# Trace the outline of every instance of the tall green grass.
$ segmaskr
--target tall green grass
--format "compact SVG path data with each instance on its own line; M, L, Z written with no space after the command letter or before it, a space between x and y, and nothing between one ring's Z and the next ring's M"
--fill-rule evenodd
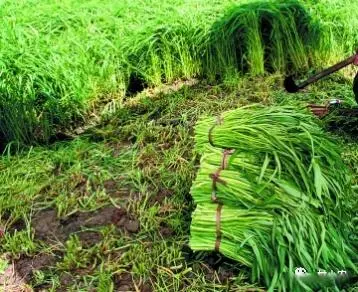
M183 22L181 22L171 25L162 25L155 29L149 37L138 38L135 42L135 44L129 43L125 45L125 51L129 53L126 57L129 70L137 73L145 79L152 86L158 85L164 82L171 82L179 77L184 78L189 78L201 75L202 71L202 62L201 49L205 36L201 27L196 28Z
M6 142L15 140L22 143L45 142L60 128L69 127L78 120L84 119L86 111L103 96L123 96L130 84L130 76L134 74L151 86L181 78L202 77L216 78L234 71L261 74L265 71L282 71L306 68L309 63L322 64L329 60L351 52L357 38L354 32L358 14L357 3L351 0L345 0L349 8L329 0L311 1L242 1L238 3L230 0L209 2L202 0L168 0L104 1L94 0L83 2L71 0L58 1L50 0L37 0L9 1L0 2L0 16L2 20L0 35L0 134ZM337 17L334 8L339 12Z
M301 70L306 67L310 56L308 52L312 51L319 36L319 26L318 22L313 20L306 9L298 1L268 1L266 2L255 2L235 6L223 17L213 24L208 36L208 49L206 53L206 61L208 68L208 72L224 72L228 70L238 70L255 74L262 74L266 71L279 71L284 72L288 70Z
M305 0L304 2L310 13L315 19L319 20L320 26L320 33L319 46L320 50L316 52L315 60L332 63L338 59L342 59L342 56L354 51L358 48L358 36L356 32L358 24L358 5L357 1L353 0L338 1L332 0L323 0L319 1Z

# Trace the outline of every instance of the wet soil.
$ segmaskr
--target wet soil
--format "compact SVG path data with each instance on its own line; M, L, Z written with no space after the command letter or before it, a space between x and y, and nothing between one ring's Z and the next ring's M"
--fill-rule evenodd
M34 272L54 265L56 263L56 259L54 255L48 254L39 254L33 257L23 256L22 256L17 260L15 262L15 268L18 275L27 282L30 281L32 276L33 276Z
M56 211L53 209L44 210L36 214L32 221L32 226L35 233L35 238L43 241L49 243L56 241L64 242L69 238L70 234L78 232L85 228L91 228L109 225L112 224L120 228L129 233L136 233L140 230L139 222L135 217L131 215L123 208L118 208L111 206L104 207L93 212L80 213L76 213L66 218L61 219L57 217ZM95 238L94 242L99 241L101 236L97 235L93 235L97 232L91 232L86 235L79 233L79 237L84 239L88 244L89 238Z
M85 229L113 225L124 232L129 235L134 234L140 231L140 225L138 220L132 215L127 212L125 208L117 208L113 206L108 206L99 209L93 212L80 213L76 213L65 218L58 218L55 209L49 209L38 212L32 219L32 227L34 231L35 238L49 244L53 244L59 242L63 243L68 239L71 234L76 233L80 240L83 247L88 248L98 243L102 240L102 235L94 230L87 230ZM35 271L46 269L55 266L57 261L61 259L61 255L57 256L49 254L38 254L33 257L21 255L19 259L14 260L15 269L18 275L27 282L31 281ZM67 287L73 283L74 279L72 275L65 273L60 276L61 287ZM20 222L11 227L20 230L26 226Z

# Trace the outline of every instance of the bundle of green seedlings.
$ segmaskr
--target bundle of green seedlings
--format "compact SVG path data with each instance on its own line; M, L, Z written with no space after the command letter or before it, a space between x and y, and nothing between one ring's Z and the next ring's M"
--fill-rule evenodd
M196 143L197 151L202 154L200 170L192 187L191 192L197 207L193 215L190 245L195 250L216 250L250 268L251 281L263 280L268 288L291 291L300 284L294 280L293 274L296 267L303 267L312 272L322 269L349 269L353 271L358 270L353 262L357 259L348 235L353 231L348 223L352 220L353 212L345 202L351 202L353 197L350 185L350 177L348 169L343 163L337 143L324 133L314 117L304 110L286 106L265 107L257 105L251 105L224 113L218 118L206 117L199 121L196 127Z
M280 71L301 70L308 65L310 56L307 52L316 50L320 33L319 22L313 19L303 5L297 1L258 1L234 6L220 19L214 23L208 35L206 57L206 64L209 72L224 73L228 70L238 70L255 74L261 74L267 71Z

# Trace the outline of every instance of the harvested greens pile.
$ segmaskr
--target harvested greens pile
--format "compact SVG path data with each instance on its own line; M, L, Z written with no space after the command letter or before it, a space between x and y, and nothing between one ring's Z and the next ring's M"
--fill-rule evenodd
M240 108L223 114L218 118L206 117L199 121L196 127L196 149L202 155L200 169L191 189L191 193L197 205L192 217L190 246L194 250L218 251L250 268L251 280L263 282L268 288L291 291L299 283L293 279L295 268L304 267L309 273L315 273L320 269L337 271L343 269L356 272L356 256L349 235L353 229L350 208L353 197L351 189L349 172L342 160L339 147L320 127L314 117L302 110L286 106L266 107L255 105Z

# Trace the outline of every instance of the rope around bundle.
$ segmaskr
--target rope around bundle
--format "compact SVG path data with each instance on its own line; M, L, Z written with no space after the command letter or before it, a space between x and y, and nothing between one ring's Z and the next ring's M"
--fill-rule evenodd
M338 143L321 130L317 122L309 113L290 107L275 107L267 108L256 105L241 108L224 113L215 119L208 117L201 119L196 126L195 137L197 151L202 154L199 171L191 189L191 193L197 206L192 219L190 245L193 250L214 250L249 267L252 281L263 280L268 287L293 291L293 276L286 271L292 271L292 266L304 266L308 269L319 267L324 269L343 266L357 273L357 268L353 261L357 259L348 236L352 231L350 222L353 212L350 208L354 199L351 189L350 174L341 157Z

